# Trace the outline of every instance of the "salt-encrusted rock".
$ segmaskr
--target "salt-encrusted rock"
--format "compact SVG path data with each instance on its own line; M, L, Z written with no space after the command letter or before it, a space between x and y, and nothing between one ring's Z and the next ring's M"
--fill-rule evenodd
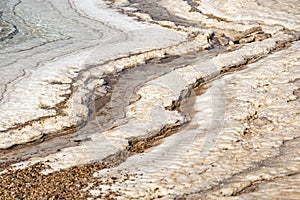
M0 56L0 170L0 197L4 199L35 198L55 198L78 199L85 198L160 199L217 199L228 198L259 199L263 197L267 199L295 199L299 198L299 108L299 54L300 42L298 1L280 1L275 5L273 1L155 0L133 1L121 0L111 1L93 0L49 1L23 0L19 2L5 0L0 3L0 39L1 43Z

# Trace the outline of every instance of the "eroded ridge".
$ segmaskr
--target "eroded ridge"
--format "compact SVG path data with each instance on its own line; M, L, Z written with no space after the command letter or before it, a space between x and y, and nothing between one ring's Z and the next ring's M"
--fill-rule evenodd
M6 59L3 65L1 91L1 114L0 133L2 153L2 179L21 184L17 181L28 174L28 170L33 171L34 177L26 180L30 185L35 181L52 188L54 181L43 182L44 177L61 181L61 176L69 177L73 172L78 181L68 182L65 190L57 193L36 188L37 194L48 197L70 196L70 190L77 190L74 196L81 197L153 199L158 198L216 199L229 196L236 198L256 198L267 191L269 197L279 198L289 194L291 199L299 197L295 189L290 190L284 183L297 183L299 170L298 156L299 112L299 22L296 10L291 7L298 2L284 1L281 8L272 9L272 2L233 2L164 0L126 1L98 1L90 0L85 3L76 0L63 3L67 12L61 12L57 2L34 2L43 7L55 10L51 15L61 17L66 23L78 28L78 32L65 32L63 27L55 39L47 24L46 15L39 18L29 18L28 9L22 0L11 7L11 11L2 14L3 27L14 23L19 30L26 30L24 36L17 33L12 37L3 37L4 47L1 55L11 58L16 55L23 57L22 61ZM9 193L15 186L7 185L0 194L16 197L25 194L22 182L18 193ZM36 34L47 38L42 42L31 36ZM40 28L31 28L28 24L41 22ZM52 53L51 49L68 48L63 54L59 51ZM32 45L35 40L37 45L23 49L24 44ZM19 69L8 76L10 69ZM35 54L41 55L37 60L32 59ZM15 169L19 177L12 176ZM58 23L50 21L54 28ZM10 45L14 41L21 46ZM3 29L9 34L9 28ZM8 168L11 162L16 163Z

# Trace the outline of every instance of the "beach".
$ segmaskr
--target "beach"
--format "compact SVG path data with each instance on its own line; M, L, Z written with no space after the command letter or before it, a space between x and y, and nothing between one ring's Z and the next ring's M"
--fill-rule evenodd
M0 84L0 178L1 182L0 197L6 199L164 199L300 199L299 183L300 179L299 119L300 75L300 10L298 1L286 0L278 2L258 0L254 1L174 0L117 0L113 1L91 0L50 1L28 0L5 0L0 3Z

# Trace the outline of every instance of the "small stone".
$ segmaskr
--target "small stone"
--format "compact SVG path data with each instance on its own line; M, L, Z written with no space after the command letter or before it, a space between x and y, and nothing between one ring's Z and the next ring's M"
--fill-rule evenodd
M255 38L253 38L255 37L251 35L249 36L248 36L239 40L239 42L240 44L253 42Z
M219 37L218 40L221 45L224 46L228 45L229 41L230 40L224 37Z
M256 42L257 41L261 41L271 37L271 34L264 33L260 33L258 35L257 33L254 37Z

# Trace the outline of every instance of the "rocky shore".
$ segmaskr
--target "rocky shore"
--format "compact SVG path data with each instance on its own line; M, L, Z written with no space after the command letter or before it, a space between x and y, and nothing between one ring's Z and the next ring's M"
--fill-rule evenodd
M173 199L300 199L300 147L300 100L300 4L297 0L269 1L159 0L87 0L53 1L23 0L5 0L0 3L0 84L0 195L1 199Z

